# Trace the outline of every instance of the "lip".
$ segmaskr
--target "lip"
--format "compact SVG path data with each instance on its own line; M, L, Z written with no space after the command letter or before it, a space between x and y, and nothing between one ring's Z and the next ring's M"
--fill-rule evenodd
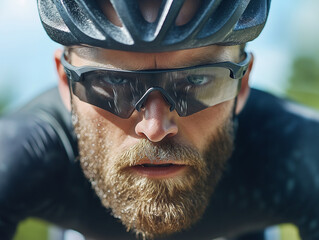
M130 170L135 174L149 178L156 179L162 179L175 177L180 175L184 172L187 167L188 166L182 163L178 163L175 161L160 161L152 162L148 160L143 160L139 162L137 163L139 164L130 167Z

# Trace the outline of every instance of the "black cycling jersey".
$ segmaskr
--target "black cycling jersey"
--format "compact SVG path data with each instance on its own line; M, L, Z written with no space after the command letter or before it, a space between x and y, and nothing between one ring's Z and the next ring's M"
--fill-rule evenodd
M269 226L281 223L292 223L298 226L302 240L319 239L319 114L297 104L283 100L257 90L252 90L249 100L239 117L239 124L236 140L236 147L223 176L202 219L189 230L174 235L169 239L210 239L221 236L234 237L247 233L259 231ZM64 107L60 99L57 88L47 92L17 112L0 118L0 239L11 239L19 222L27 217L37 217L66 228L71 228L96 239L135 239L135 235L127 232L120 222L111 215L109 210L103 207L83 174L79 163L76 139L73 132L70 114ZM240 237L236 239L256 239L258 238Z

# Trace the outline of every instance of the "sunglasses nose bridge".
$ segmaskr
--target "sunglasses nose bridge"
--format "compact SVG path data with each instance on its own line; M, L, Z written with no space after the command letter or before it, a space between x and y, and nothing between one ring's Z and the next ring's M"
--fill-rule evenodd
M135 109L140 112L142 107L143 107L147 99L151 92L155 91L159 91L161 93L165 100L170 106L170 111L172 111L174 110L176 105L174 101L165 90L159 87L151 87L153 88L149 88L135 105Z

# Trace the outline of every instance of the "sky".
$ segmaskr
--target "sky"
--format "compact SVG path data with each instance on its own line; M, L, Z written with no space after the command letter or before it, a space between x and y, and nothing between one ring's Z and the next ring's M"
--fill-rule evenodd
M32 98L45 90L54 86L57 84L57 76L55 72L53 57L54 50L61 47L49 39L42 27L38 16L36 2L35 0L0 0L0 69L1 73L0 78L0 100L7 95L11 95L11 108L15 108L22 105ZM260 89L280 95L284 94L285 85L291 73L291 67L294 55L297 53L308 54L313 54L313 49L318 45L319 39L319 0L273 0L268 21L264 30L258 39L248 44L248 51L253 52L255 59L254 69L252 73L251 82L251 86Z

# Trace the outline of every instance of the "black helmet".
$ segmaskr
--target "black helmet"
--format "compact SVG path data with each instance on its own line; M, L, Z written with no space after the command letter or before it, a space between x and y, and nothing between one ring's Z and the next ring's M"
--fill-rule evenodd
M38 0L38 7L41 20L44 27L49 36L55 41L65 46L78 45L82 45L121 50L141 52L159 52L192 48L205 46L213 44L220 45L237 45L245 43L254 39L259 35L263 28L267 19L271 0L202 0L197 12L189 22L182 26L178 26L174 23L185 0L163 0L160 7L158 16L155 22L150 23L143 18L139 5L137 0L110 0L111 3L123 26L118 26L112 23L103 13L96 0Z

